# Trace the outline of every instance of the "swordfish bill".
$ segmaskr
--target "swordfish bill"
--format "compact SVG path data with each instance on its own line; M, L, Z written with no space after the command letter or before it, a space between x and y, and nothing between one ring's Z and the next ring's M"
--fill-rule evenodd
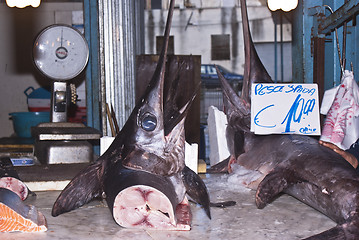
M246 4L245 1L241 1L241 10L243 30L243 37L245 49L245 61L243 83L242 89L242 93L241 98L248 104L250 104L250 99L251 87L252 83L260 82L264 82L271 83L273 82L267 71L263 65L259 58L256 50L253 43L250 31L247 10L242 6Z
M185 136L184 123L189 108L196 94L195 90L184 106L177 106L175 101L164 101L164 95L171 99L167 94L176 93L174 89L179 83L171 84L169 89L165 93L166 67L168 42L175 1L171 0L164 37L164 43L154 74L147 87L144 94L137 103L125 124L105 153L93 163L76 175L61 193L53 205L52 215L56 216L80 207L97 197L105 196L112 215L117 223L125 227L178 230L189 230L190 218L189 205L185 196L186 192L194 196L194 200L205 208L206 213L210 217L208 192L204 184L193 184L185 181L197 181L203 183L199 176L185 166L184 159Z
M258 171L262 176L249 186L257 190L255 201L258 208L263 208L277 197L282 192L287 193L324 214L337 223L335 227L307 238L308 239L323 240L334 239L338 240L359 239L359 177L353 167L337 153L319 144L317 140L309 136L297 135L256 135L250 131L250 88L252 83L271 82L270 78L257 55L250 34L245 0L241 0L241 5L245 52L245 63L244 80L241 97L237 95L226 81L221 73L217 70L222 86L228 125L226 135L228 143L228 147L231 154L229 161L229 169L231 164L238 164L250 170Z

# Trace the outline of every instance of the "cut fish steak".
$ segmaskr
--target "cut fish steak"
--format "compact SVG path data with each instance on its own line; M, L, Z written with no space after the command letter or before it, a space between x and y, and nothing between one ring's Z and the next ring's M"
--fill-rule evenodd
M28 194L28 189L26 185L21 181L13 177L3 177L1 178L0 179L0 188L5 188L12 191L17 194L20 198L21 200L25 200L27 198Z
M21 199L21 200L25 200L28 196L31 191L29 191L27 187L20 179L15 169L14 168L10 158L8 157L4 157L0 158L0 188L5 188L10 190L16 193Z
M42 213L37 210L35 206L28 206L20 199L18 195L10 190L4 188L0 188L0 232L13 232L17 231L24 232L42 232L47 231L47 225L46 220Z
M143 185L137 185L135 186L129 187L120 192L115 199L113 210L113 215L116 222L123 227L132 228L148 229L148 228L156 230L190 230L190 215L183 216L180 212L189 212L188 200L174 208L174 206L166 195L160 191L152 187ZM180 219L175 218L180 215L182 216Z

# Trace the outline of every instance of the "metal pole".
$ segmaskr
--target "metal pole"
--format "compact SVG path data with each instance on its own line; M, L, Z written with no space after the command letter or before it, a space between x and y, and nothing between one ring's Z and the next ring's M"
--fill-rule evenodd
M100 114L99 105L99 68L99 58L98 51L99 53L98 30L98 16L97 5L96 1L84 0L84 21L85 37L89 45L90 53L89 57L89 61L86 70L86 95L87 117L87 125L96 129L101 130Z
M106 120L106 103L113 106L120 128L125 124L135 104L135 60L137 54L141 54L144 48L144 38L140 36L145 32L140 30L144 27L143 16L144 0L138 0L134 1L128 0L99 0L98 3L101 14L100 36L102 56L100 60L102 69L100 78L102 90L102 111L103 115L102 119L104 131L110 127Z
M285 81L284 80L284 76L283 78L284 75L283 66L284 61L283 60L283 28L282 15L282 11L280 11L280 45L281 57L280 55L281 59L281 82Z
M342 66L345 71L346 65L345 67L346 63L346 42L347 26L347 22L344 22L343 27L343 39L342 60ZM349 2L347 1L349 0L345 0L345 3ZM342 72L341 74L343 74Z
M277 66L278 68L277 59L277 25L274 21L274 59L275 73L274 82L277 83L277 78L278 80L277 74L278 76Z

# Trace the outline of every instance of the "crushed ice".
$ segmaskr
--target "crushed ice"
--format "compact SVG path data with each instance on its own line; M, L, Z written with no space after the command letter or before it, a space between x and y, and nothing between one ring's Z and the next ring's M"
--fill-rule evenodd
M229 175L228 180L228 185L230 186L244 188L249 189L248 185L260 178L262 175L261 173L257 171L249 170L237 164L233 164L231 167L233 172Z
M257 171L249 170L237 164L234 164L231 166L233 171L231 174L226 174L222 175L220 180L218 182L218 178L211 179L209 176L206 180L206 184L211 184L212 181L215 181L216 188L217 187L221 189L226 189L227 191L244 192L248 192L251 190L248 186L248 185L262 176L262 174L261 173Z

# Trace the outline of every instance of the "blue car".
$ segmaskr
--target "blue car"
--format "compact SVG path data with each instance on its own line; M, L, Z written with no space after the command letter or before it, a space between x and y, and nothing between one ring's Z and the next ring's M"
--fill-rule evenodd
M216 70L216 69L214 64L202 64L201 67L201 76L202 86L206 88L220 88L221 86ZM236 74L231 72L223 67L219 65L216 65L219 69L223 75L232 86L234 89L239 90L241 89L243 81L243 75Z

